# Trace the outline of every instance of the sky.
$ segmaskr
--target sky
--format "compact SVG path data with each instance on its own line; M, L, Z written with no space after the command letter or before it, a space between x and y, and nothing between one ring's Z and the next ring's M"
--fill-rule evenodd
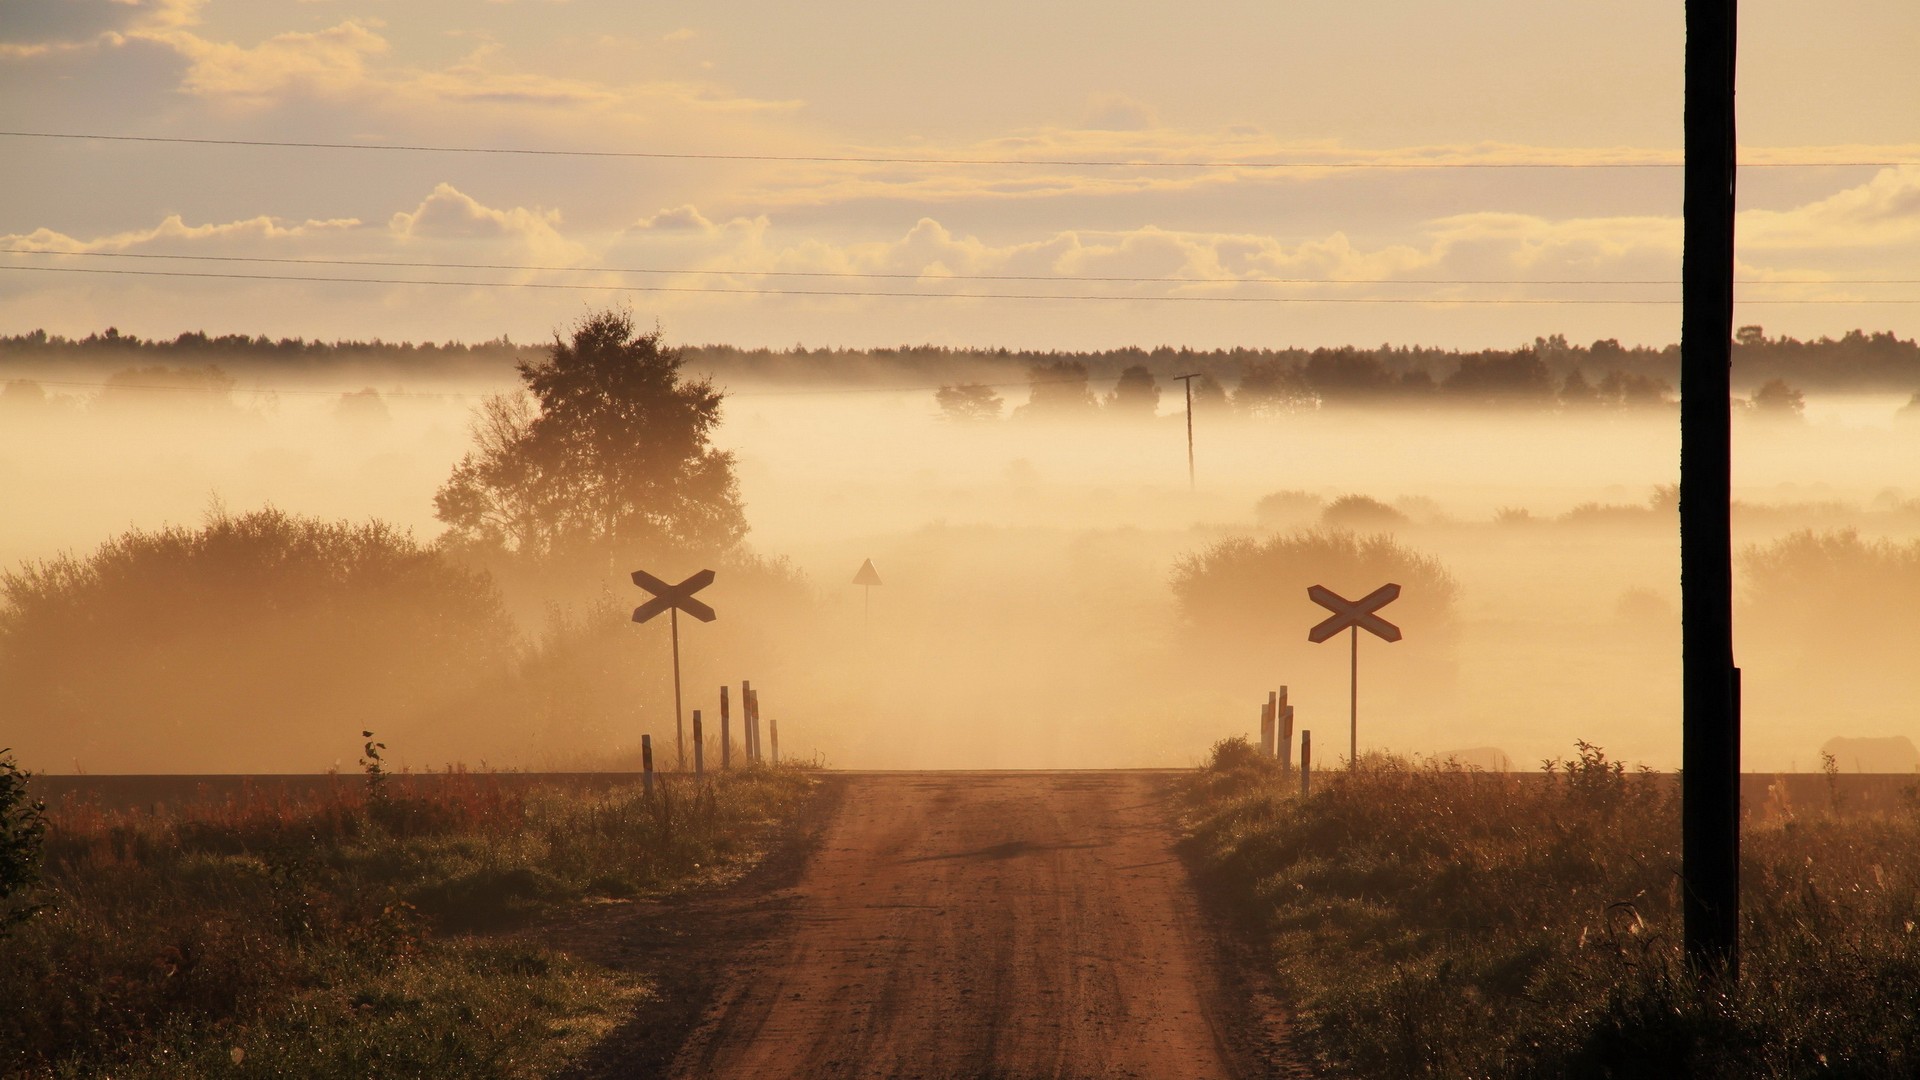
M590 309L621 304L677 342L858 347L910 343L1048 348L1372 345L1510 347L1547 334L1658 345L1679 339L1683 2L1551 4L1513 0L1151 3L626 3L548 0L0 0L0 272L0 332L260 333L276 337L541 341ZM1920 6L1901 0L1826 5L1749 0L1741 12L1739 322L1805 338L1863 329L1920 332ZM181 139L516 151L512 154L128 141Z

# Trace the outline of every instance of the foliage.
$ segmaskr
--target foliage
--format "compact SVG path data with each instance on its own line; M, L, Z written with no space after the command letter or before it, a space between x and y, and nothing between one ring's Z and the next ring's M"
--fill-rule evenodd
M1756 631L1790 642L1804 657L1823 662L1846 658L1849 671L1911 671L1911 642L1920 639L1920 541L1867 540L1852 528L1829 532L1801 530L1768 544L1748 546L1739 553L1742 613Z
M1111 414L1133 418L1151 418L1156 413L1161 395L1161 391L1152 373L1146 366L1136 364L1122 370L1114 390L1104 399L1104 406Z
M1090 416L1099 406L1088 384L1089 374L1087 366L1078 360L1057 360L1044 363L1035 363L1028 369L1029 401L1015 410L1013 416L1024 419L1070 419Z
M43 803L31 797L27 789L31 774L19 769L8 748L0 748L0 938L4 938L9 928L31 916L37 909L26 901L29 892L39 882L42 841L47 827Z
M1323 524L1335 529L1387 529L1406 524L1409 520L1406 514L1389 505L1364 495L1350 494L1339 498L1326 505L1322 513Z
M708 379L683 380L681 353L662 345L660 332L637 333L629 313L608 311L584 317L567 340L557 336L544 361L520 361L518 371L531 397L496 397L481 407L474 424L475 450L464 457L435 497L436 516L449 525L448 544L508 550L530 558L630 559L673 552L723 552L734 548L748 531L730 454L710 446L723 396Z
M247 1074L308 1077L545 1075L630 1016L630 1005L650 990L641 979L544 946L541 920L611 898L649 898L741 871L807 802L815 781L803 767L738 769L700 785L669 777L649 800L628 783L599 790L464 773L389 777L383 799L345 781L309 795L253 790L236 799L145 811L112 812L71 799L54 808L46 846L48 913L15 932L0 976L0 1074L32 1078L79 1075L149 1078Z
M1279 414L1312 409L1317 405L1317 398L1312 388L1297 368L1277 360L1249 363L1232 397L1232 403L1238 411L1255 416Z
M1389 581L1403 585L1403 597L1395 603L1393 619L1411 633L1447 634L1453 629L1457 582L1438 560L1410 549L1387 535L1366 535L1340 530L1302 530L1261 539L1233 537L1181 558L1173 570L1172 589L1181 614L1193 627L1211 635L1236 635L1285 627L1288 640L1295 638L1297 627L1310 625L1326 613L1306 599L1307 587L1319 583L1354 599Z
M388 731L407 732L471 704L513 659L513 631L487 578L461 568L385 523L326 522L269 509L237 516L215 515L202 527L127 531L84 558L65 555L0 573L0 684L7 686L9 720L41 734L44 756L76 759L93 770L133 769L160 745L190 737L199 743L205 769L246 771L337 758L332 731L343 714Z
M1549 369L1537 350L1523 349L1511 353L1491 352L1462 356L1459 367L1440 384L1442 390L1457 399L1487 404L1550 402L1555 394Z
M1778 419L1798 419L1803 417L1805 406L1804 394L1779 378L1773 378L1761 384L1751 395L1747 404L1755 416Z
M1269 948L1282 991L1295 1007L1298 1039L1325 1074L1336 1076L1728 1078L1834 1075L1888 1078L1913 1075L1920 1053L1920 817L1842 821L1830 817L1748 829L1743 850L1743 979L1732 992L1700 992L1680 952L1678 787L1669 778L1629 770L1583 742L1574 758L1547 762L1543 775L1494 774L1382 756L1364 757L1359 770L1320 773L1310 798L1300 799L1296 779L1226 743L1190 783L1189 845L1206 883Z
M942 386L936 391L935 398L945 419L957 422L973 422L999 419L1004 405L1002 398L991 386L975 383Z

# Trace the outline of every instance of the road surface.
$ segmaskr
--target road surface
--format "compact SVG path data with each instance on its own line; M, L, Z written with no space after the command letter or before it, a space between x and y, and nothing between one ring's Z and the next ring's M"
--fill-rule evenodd
M1224 975L1220 952L1173 847L1168 773L876 774L848 777L839 808L791 894L784 927L743 951L675 1060L673 1076L728 1078L1210 1078L1268 1074L1256 1054L1263 1024Z

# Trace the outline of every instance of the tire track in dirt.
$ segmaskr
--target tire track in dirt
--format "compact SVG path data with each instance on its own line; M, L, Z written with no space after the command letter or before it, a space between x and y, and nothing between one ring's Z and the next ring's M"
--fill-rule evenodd
M1275 1022L1238 990L1177 854L1171 811L1172 774L1136 772L867 774L846 777L842 802L803 873L783 898L784 928L735 953L708 1008L675 1059L671 1076L730 1078L1214 1078L1271 1075Z

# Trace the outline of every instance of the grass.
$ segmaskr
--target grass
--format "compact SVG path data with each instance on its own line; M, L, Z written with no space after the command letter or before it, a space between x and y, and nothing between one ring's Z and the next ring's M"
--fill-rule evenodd
M547 949L535 931L542 920L593 903L650 897L738 874L756 859L775 825L793 820L817 783L806 767L754 767L714 777L696 789L688 777L662 784L651 800L629 786L602 793L508 783L495 775L454 773L424 779L381 772L376 754L365 782L346 779L313 797L258 794L164 811L116 813L71 800L50 808L38 915L17 927L0 947L0 1075L31 1077L510 1077L544 1075L577 1056L654 991L640 976Z
M1383 756L1364 758L1358 771L1318 774L1311 798L1299 798L1297 781L1239 739L1222 742L1188 787L1190 846L1208 886L1268 945L1282 994L1294 1003L1300 1046L1326 1075L1472 1077L1912 1077L1920 1066L1920 812L1844 819L1828 811L1747 829L1743 838L1742 968L1738 986L1699 988L1680 949L1678 788L1669 778L1629 771L1586 744L1539 776L1489 774Z

